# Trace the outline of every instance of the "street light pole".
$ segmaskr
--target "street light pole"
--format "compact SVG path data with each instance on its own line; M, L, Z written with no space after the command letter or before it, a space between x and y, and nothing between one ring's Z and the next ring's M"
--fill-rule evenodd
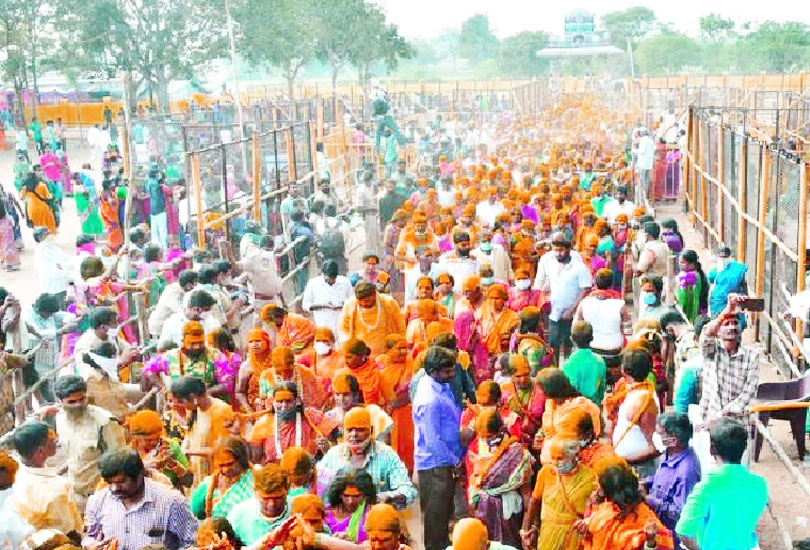
M240 131L239 135L241 142L240 151L241 149L243 177L247 177L248 171L246 149L244 141L245 135L243 110L241 100L241 94L236 62L236 52L233 28L233 23L230 10L230 0L225 0L225 6L227 25L227 29L229 37L230 52L232 67L232 75L234 86L234 90L236 97L236 105Z

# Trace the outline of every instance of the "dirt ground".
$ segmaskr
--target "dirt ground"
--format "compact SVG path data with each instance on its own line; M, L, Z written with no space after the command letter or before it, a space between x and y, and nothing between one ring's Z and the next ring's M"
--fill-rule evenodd
M793 479L784 465L766 442L763 446L760 462L753 464L752 470L766 478L771 496L773 511L790 531L793 540L810 538L808 497ZM30 304L39 293L38 277L33 268L33 241L29 230L25 230L26 249L22 254L23 269L14 273L0 272L0 286L4 286L21 299L24 305ZM704 248L702 236L690 226L687 216L681 212L681 204L669 203L658 207L655 217L660 220L669 217L676 219L688 247L699 251L704 266L711 266L712 252ZM67 197L63 202L62 223L56 242L72 255L75 236L79 233L79 224L73 200ZM770 427L772 433L793 460L794 464L805 474L810 468L810 460L803 462L798 459L796 447L786 422L774 422ZM785 548L772 515L766 512L759 523L760 546L762 550L773 550ZM14 156L12 151L0 151L0 183L7 189L13 189L12 169ZM89 151L78 142L71 140L68 145L71 167L75 170L89 158ZM417 502L407 513L409 530L416 540L415 549L421 548L421 532ZM773 381L782 379L773 364L764 364L761 370L761 381ZM748 341L753 340L750 331L745 336Z

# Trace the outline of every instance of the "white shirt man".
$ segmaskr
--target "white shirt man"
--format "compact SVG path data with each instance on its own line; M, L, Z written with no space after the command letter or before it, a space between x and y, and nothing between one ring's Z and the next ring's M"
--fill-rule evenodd
M575 251L570 251L570 260L566 263L559 262L554 249L543 255L538 263L538 268L534 284L534 288L548 293L551 304L550 320L559 321L565 311L576 305L577 299L582 291L592 286L592 279L590 271L585 265L580 255Z
M344 304L355 295L348 277L338 275L328 280L324 274L309 280L302 296L302 308L306 311L311 312L317 327L326 327L332 330L333 334L338 334L338 320Z
M501 202L496 200L497 201L492 202L488 199L481 202L476 206L476 217L480 224L490 227L494 226L497 216L505 211L505 208Z
M607 220L609 225L615 224L617 216L622 213L627 215L628 219L632 219L635 208L635 204L631 201L625 198L623 201L616 199L610 201L605 204L603 210L603 215Z
M649 171L653 168L655 152L655 145L653 139L648 133L644 133L639 139L638 150L637 169L640 171Z
M40 288L43 293L55 294L67 291L69 283L73 281L73 274L74 258L65 252L55 241L55 237L48 235L41 241L37 243L34 249L34 260L35 268L39 278Z
M148 320L148 328L151 335L157 336L161 334L165 322L173 315L182 310L184 290L178 282L167 285L161 294L155 307Z
M172 342L176 343L178 347L182 347L182 335L183 327L191 320L186 317L184 310L180 310L167 319L161 332L159 342ZM204 316L200 320L206 335L221 326L220 322L210 313Z

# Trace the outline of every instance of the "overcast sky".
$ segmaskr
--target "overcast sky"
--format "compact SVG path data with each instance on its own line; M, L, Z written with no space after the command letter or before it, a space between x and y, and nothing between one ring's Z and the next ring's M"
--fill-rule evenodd
M502 38L524 31L544 30L553 33L561 33L565 14L576 8L583 8L596 14L598 28L600 15L634 6L642 5L653 9L659 21L670 22L677 28L690 34L696 34L699 27L699 17L712 12L720 13L740 23L745 21L760 22L766 20L786 21L791 20L810 23L810 2L806 0L766 3L749 0L679 0L675 1L591 0L577 0L573 2L541 0L375 0L387 13L390 21L399 26L401 34L409 38L432 38L446 27L459 27L462 21L477 13L487 14L497 37Z

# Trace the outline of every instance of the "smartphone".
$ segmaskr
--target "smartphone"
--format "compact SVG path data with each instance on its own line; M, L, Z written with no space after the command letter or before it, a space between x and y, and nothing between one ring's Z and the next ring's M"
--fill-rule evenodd
M764 298L757 298L747 297L738 303L741 310L752 312L760 312L764 311Z

